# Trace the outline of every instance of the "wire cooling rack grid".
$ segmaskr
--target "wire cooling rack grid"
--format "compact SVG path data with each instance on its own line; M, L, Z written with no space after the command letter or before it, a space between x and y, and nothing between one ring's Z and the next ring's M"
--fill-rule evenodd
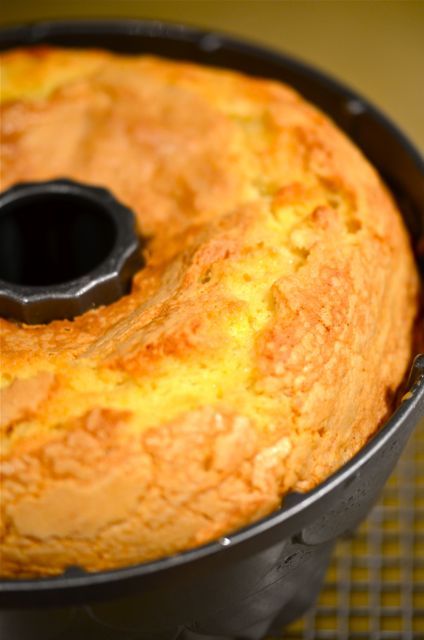
M424 422L415 432L385 489L380 501L352 539L340 541L326 578L325 586L315 607L302 619L285 630L281 640L424 640Z

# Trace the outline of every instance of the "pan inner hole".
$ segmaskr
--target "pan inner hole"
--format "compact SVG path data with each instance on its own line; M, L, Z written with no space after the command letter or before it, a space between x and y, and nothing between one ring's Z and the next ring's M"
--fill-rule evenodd
M117 236L117 229L112 218L102 206L86 197L72 193L44 193L25 196L4 205L0 212L0 279L16 285L40 287L65 283L84 276L97 267L106 259L113 249Z

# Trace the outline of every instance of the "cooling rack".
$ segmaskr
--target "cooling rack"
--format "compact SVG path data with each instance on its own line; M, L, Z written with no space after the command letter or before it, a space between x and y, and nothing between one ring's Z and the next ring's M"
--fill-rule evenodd
M409 443L385 489L380 502L374 507L367 520L353 537L339 542L328 572L324 588L316 605L308 614L285 630L280 637L271 640L424 640L424 423L421 423Z

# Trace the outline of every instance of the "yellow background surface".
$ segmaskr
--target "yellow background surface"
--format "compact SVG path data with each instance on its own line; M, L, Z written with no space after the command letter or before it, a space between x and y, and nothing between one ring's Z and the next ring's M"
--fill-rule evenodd
M183 22L236 34L295 55L331 73L359 91L387 113L423 151L424 149L424 0L170 0L166 1L138 0L5 0L1 12L0 24L43 19L74 17L142 17L165 19Z

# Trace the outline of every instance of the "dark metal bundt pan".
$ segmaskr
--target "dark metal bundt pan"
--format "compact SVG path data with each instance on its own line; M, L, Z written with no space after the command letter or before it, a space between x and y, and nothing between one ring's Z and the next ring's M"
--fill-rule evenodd
M308 493L288 495L279 511L218 541L171 557L118 570L87 574L77 568L70 568L65 574L55 578L32 580L4 580L0 585L0 634L9 640L87 639L116 640L191 640L236 638L246 640L259 640L269 633L276 632L310 606L318 594L331 552L337 538L355 529L377 499L410 434L424 414L424 361L418 357L412 370L406 398L371 442L329 479ZM225 36L158 22L126 21L72 21L7 28L1 33L0 48L5 49L20 45L53 44L70 47L101 47L125 53L149 53L242 70L251 74L280 79L296 87L304 96L327 112L350 136L378 168L397 198L416 247L421 236L424 218L424 162L416 150L388 120L364 99L320 72L287 56Z

